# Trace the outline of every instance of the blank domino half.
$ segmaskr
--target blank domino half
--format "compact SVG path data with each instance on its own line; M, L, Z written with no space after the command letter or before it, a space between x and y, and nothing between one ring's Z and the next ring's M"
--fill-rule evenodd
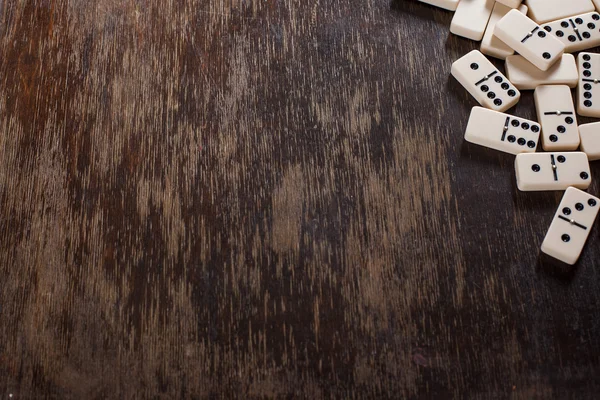
M473 50L453 63L451 73L464 88L483 106L490 109L501 112L505 111L516 104L520 98L520 93L500 71L479 51Z
M480 48L481 52L485 54L496 58L503 59L510 55L514 54L514 50L499 39L493 34L497 22L505 16L511 9L511 8L497 1L495 4L489 21L482 40ZM527 5L522 5L518 8L525 16L527 12Z
M450 26L450 32L456 35L464 37L473 40L478 41L482 40L485 31L494 6L495 0L461 0L457 7Z
M581 189L587 189L591 183L591 176L589 162L586 154L582 152L562 152L558 153L524 153L516 155L515 164L515 168L517 184L520 191L556 191L565 190L571 186Z
M600 160L600 122L579 125L579 131L581 143L580 150L586 153L590 161Z
M512 9L517 8L521 5L522 1L523 0L497 0L497 4L498 3L502 4Z
M580 14L591 12L595 10L594 5L591 0L527 0L527 4L529 8L529 14L533 20L540 24L561 19Z
M542 26L544 30L558 39L564 44L566 52L574 52L594 47L600 45L600 15L596 12L591 12L551 22Z
M545 151L563 151L576 150L580 143L579 132L570 88L565 85L542 85L535 88L534 97L538 119L542 127L542 146Z
M576 61L574 56L570 54L563 54L560 60L546 71L542 71L529 62L520 55L511 55L506 58L505 68L508 79L520 90L532 90L541 85L566 85L572 88L576 88L579 78Z
M584 53L580 53L577 59L579 75L577 90L577 111L579 115L591 117L600 117L600 54Z
M494 32L497 37L541 70L546 71L556 62L561 58L564 51L564 45L556 38L540 28L540 26L517 10L511 10L497 23Z
M420 2L428 4L444 9L452 11L455 11L458 5L459 1L460 0L419 0Z
M566 191L556 212L546 236L541 247L542 252L563 262L570 265L574 265L578 260L581 254L597 217L600 206L600 199L580 190L570 187Z
M480 107L474 107L471 112L465 135L465 139L469 142L512 154L517 154L527 152L535 152L539 138L540 132L540 127L536 122Z

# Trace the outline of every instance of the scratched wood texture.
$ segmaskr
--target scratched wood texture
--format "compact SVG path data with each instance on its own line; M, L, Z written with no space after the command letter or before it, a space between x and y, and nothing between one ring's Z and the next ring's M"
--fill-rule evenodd
M540 259L538 249L562 194L517 192L513 178L513 157L466 144L462 136L473 100L449 75L451 62L478 45L447 34L452 14L410 1L179 0L9 0L0 2L0 398L344 398L594 398L600 390L600 230L596 228L578 266L569 270ZM526 93L514 112L524 117L535 117L531 93ZM597 179L589 191L599 194L600 183Z

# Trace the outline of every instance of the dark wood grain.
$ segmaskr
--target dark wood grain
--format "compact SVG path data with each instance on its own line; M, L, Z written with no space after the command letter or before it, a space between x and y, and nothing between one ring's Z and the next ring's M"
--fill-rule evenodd
M293 398L594 398L600 389L599 229L595 228L579 264L572 269L556 267L539 257L539 247L560 199L561 193L518 193L514 183L513 157L463 143L463 133L473 100L449 75L451 62L478 45L448 34L452 14L410 1L282 0L248 1L140 0L0 0L0 397L5 398ZM512 112L524 117L535 117L530 91ZM589 192L599 194L600 181L596 179Z

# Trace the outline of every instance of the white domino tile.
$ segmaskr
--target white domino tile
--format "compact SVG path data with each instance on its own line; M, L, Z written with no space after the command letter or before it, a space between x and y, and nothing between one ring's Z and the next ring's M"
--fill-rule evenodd
M464 88L483 106L490 109L501 112L505 111L516 104L520 98L520 93L508 80L483 54L476 50L473 50L453 63L451 73Z
M497 3L499 3L504 5L512 9L517 8L521 5L522 1L523 0L497 0Z
M464 37L473 40L478 41L482 40L486 27L491 15L494 6L495 0L461 0L457 7L450 26L450 32L456 35Z
M444 9L452 11L455 11L458 5L459 1L460 0L419 0L420 2L428 4Z
M600 199L587 193L570 186L566 191L556 212L546 236L541 247L542 252L569 265L574 265L580 257L598 214L600 207Z
M576 87L579 79L576 61L574 56L570 54L563 54L560 60L546 71L542 71L529 62L520 55L511 55L506 58L505 69L508 79L520 90L532 90L541 85L566 85L572 88Z
M600 117L600 54L586 53L580 53L577 58L579 77L577 89L577 114L590 117Z
M565 45L565 52L574 52L595 47L600 45L600 14L593 12L579 15L555 21L542 25L542 28L551 35L555 37Z
M527 4L529 8L529 14L532 19L538 23L541 24L565 18L576 15L594 11L594 5L591 0L527 0Z
M570 88L565 85L542 85L535 88L534 97L538 119L542 127L542 146L545 151L564 151L575 150L579 147L580 141L575 109L573 102Z
M541 70L546 71L556 62L561 58L564 51L564 45L557 39L543 30L533 21L521 13L517 10L511 10L497 23L494 32L497 37Z
M590 161L600 160L600 122L579 125L579 132L581 141L580 150L586 153Z
M514 50L507 45L495 36L493 33L497 22L507 14L512 8L509 7L497 1L494 6L493 10L481 43L480 50L483 54L500 59L504 59L508 56L514 54ZM522 5L518 8L525 16L527 12L527 5Z
M480 107L474 107L471 112L465 134L465 139L469 142L497 150L512 154L517 154L527 152L535 152L539 138L540 132L540 127L536 122Z
M553 153L524 153L516 155L515 165L516 179L519 190L524 191L556 191L565 190L571 186L581 189L587 189L591 183L591 176L589 162L586 154L582 152L555 152Z

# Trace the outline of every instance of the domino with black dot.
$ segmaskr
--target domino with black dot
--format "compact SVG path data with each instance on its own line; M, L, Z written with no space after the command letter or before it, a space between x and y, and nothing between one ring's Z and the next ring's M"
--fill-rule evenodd
M600 54L588 53L579 53L577 60L579 79L577 89L577 112L579 115L600 118Z
M474 50L453 63L451 73L457 80L482 106L496 111L503 112L515 105L519 101L521 94L510 82L481 52Z
M512 154L518 154L528 152L535 152L538 144L541 127L536 122L480 107L473 107L470 116L465 133L465 139L469 142L497 150Z
M513 9L504 16L495 26L494 33L498 38L533 64L538 68L544 71L548 70L553 64L560 60L564 51L564 44L556 38L545 31L531 19L521 13L517 10Z
M556 191L565 190L571 186L581 189L587 189L591 183L591 175L588 157L584 152L554 152L550 153L524 153L516 155L515 164L515 168L517 184L520 191Z
M573 187L569 187L565 192L560 204L541 247L542 252L551 256L567 264L572 265L578 261L597 217L600 206L600 199L587 193Z
M540 85L535 90L534 97L538 118L542 127L542 146L545 151L564 151L575 150L579 147L580 141L579 133L575 110L570 88L565 85Z
M569 53L588 49L600 45L600 14L595 11L555 21L542 25L542 29L555 37L565 45L565 52Z

